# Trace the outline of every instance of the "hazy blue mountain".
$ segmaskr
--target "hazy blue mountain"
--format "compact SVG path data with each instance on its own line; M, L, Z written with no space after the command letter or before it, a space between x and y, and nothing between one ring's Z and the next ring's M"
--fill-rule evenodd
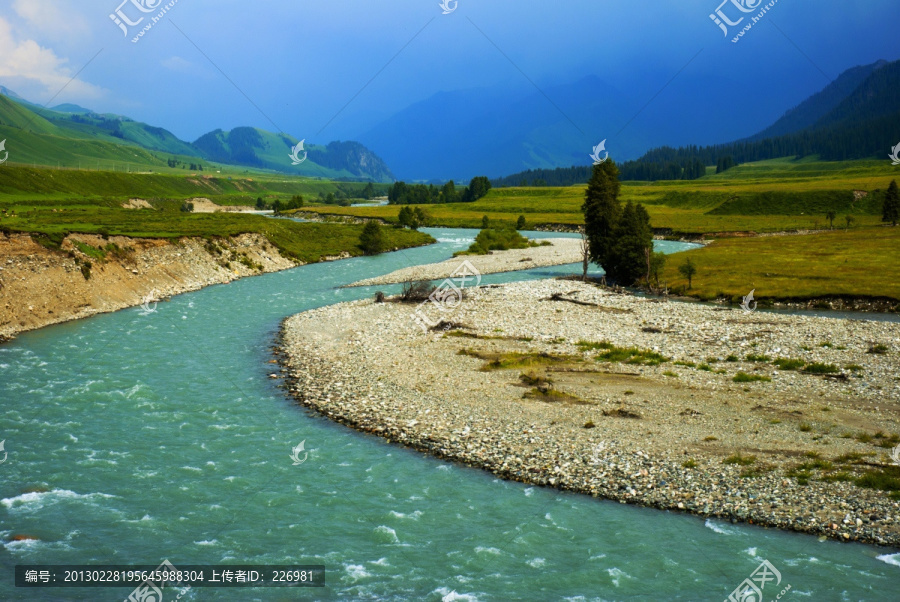
M623 91L592 75L569 84L549 86L539 91L531 87L514 89L492 88L443 92L408 107L356 138L383 157L399 178L409 180L466 180L475 175L497 176L530 169L551 169L563 166L591 164L589 155L593 146L606 139L606 148L617 161L635 159L651 148L664 144L677 145L697 140L712 143L745 135L766 123L758 113L736 119L727 81L714 77L684 76L675 79L662 90L645 83L641 89ZM765 91L758 91L758 97L744 98L744 102L764 106Z
M751 137L729 142L703 146L696 144L676 146L663 145L652 148L635 161L619 162L623 179L670 179L672 173L686 175L685 166L699 160L705 165L716 165L719 159L730 156L739 163L794 156L801 157L816 155L825 160L846 160L884 157L900 136L900 106L896 103L900 95L900 61L890 62L880 61L871 65L852 68L837 78L834 82L793 109L771 126ZM495 185L518 185L522 180L531 183L539 179L550 185L561 186L586 182L591 170L578 161L570 166L560 168L515 171L494 180Z

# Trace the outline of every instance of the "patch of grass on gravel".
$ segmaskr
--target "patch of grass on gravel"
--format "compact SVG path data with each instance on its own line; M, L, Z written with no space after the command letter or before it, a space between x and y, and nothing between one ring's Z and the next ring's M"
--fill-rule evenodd
M552 386L553 381L545 376L532 371L520 374L520 380L526 385L534 387L542 387L547 388Z
M596 342L580 341L576 343L581 351L603 350L604 351L596 356L597 361L610 362L620 362L628 364L651 365L658 365L670 360L658 353L648 350L631 347L625 348L616 346L608 342Z
M467 349L462 349L457 354L478 358L487 362L481 369L481 371L516 369L525 369L559 363L577 362L581 359L573 356L548 354L544 352L538 353L521 353L517 352L503 353L488 353Z
M858 486L868 488L892 493L891 498L900 498L900 467L896 466L889 466L884 468L869 470L853 482Z
M590 403L577 396L559 391L553 390L543 390L535 388L523 394L523 398L552 403L566 403L584 405Z
M771 378L767 376L754 374L750 374L743 372L739 372L733 377L732 381L737 383L758 382L771 382Z
M804 361L799 359L789 358L778 358L773 362L775 366L784 371L792 371L801 369L808 364Z
M774 470L775 466L768 464L760 464L744 469L739 475L740 478L756 478L761 476Z
M756 463L756 457L752 455L747 456L743 456L739 453L736 453L729 456L723 460L723 464L733 464L743 466L750 466Z
M833 462L839 464L858 464L864 462L865 458L870 457L875 455L874 452L861 453L859 452L850 452L839 456L834 459Z

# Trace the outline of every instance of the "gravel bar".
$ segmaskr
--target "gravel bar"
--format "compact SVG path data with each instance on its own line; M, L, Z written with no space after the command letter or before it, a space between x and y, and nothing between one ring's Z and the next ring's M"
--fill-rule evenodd
M573 238L541 239L541 242L547 241L551 245L501 251L494 251L487 255L477 255L454 258L441 262L400 269L383 276L361 280L348 285L348 287L393 284L421 280L437 280L447 278L458 268L463 260L467 260L482 274L516 271L539 267L577 263L582 260L581 240Z
M279 352L286 386L299 403L346 425L448 459L484 469L504 478L639 505L808 533L822 537L900 547L900 503L881 490L859 487L852 481L867 470L893 470L889 434L900 432L899 324L766 313L646 299L572 281L548 280L469 289L465 299L445 318L455 324L425 333L413 320L417 305L366 300L329 306L290 317L282 325ZM528 354L560 395L542 395L519 379L527 369L488 369L486 359L512 353ZM596 359L603 348L587 349L581 341L652 350L669 359L658 365L613 363ZM838 372L826 375L779 369L761 356L792 358L836 366ZM762 378L755 382L734 382L738 372Z

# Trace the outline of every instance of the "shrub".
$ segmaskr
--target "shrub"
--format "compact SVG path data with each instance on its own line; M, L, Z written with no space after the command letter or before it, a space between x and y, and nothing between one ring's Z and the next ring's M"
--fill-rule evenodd
M421 281L410 281L403 283L400 296L401 302L420 302L428 300L435 288L429 281L419 280Z
M874 354L886 354L889 350L887 346L883 344L874 344L867 349L867 353Z
M529 240L520 234L515 229L509 228L484 228L476 237L475 242L471 245L466 254L485 254L490 251L499 250L518 249L529 248Z
M748 354L745 359L750 362L762 362L762 363L771 361L771 358L763 354Z

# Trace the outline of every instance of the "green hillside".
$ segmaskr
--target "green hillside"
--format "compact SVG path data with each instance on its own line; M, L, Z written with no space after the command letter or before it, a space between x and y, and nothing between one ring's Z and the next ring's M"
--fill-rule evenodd
M239 171L259 173L274 172L334 180L369 180L384 182L392 180L391 172L381 159L358 142L333 142L327 146L307 145L309 157L295 167L289 157L292 147L300 141L291 137L249 127L236 128L230 132L217 130L203 136L193 143L182 141L169 131L114 114L98 114L74 105L60 105L51 111L0 93L0 140L6 139L10 163L44 165L84 169L136 171L171 171L196 165L207 171Z
M156 199L187 199L195 197L208 197L220 204L254 204L257 198L262 197L268 202L278 199L286 200L295 195L302 195L309 200L332 192L341 197L361 197L365 183L349 183L324 181L287 176L235 177L220 174L132 173L62 169L36 168L5 164L0 167L0 201L30 202L41 199L60 200L76 198L97 200L106 199L121 201L131 198Z

